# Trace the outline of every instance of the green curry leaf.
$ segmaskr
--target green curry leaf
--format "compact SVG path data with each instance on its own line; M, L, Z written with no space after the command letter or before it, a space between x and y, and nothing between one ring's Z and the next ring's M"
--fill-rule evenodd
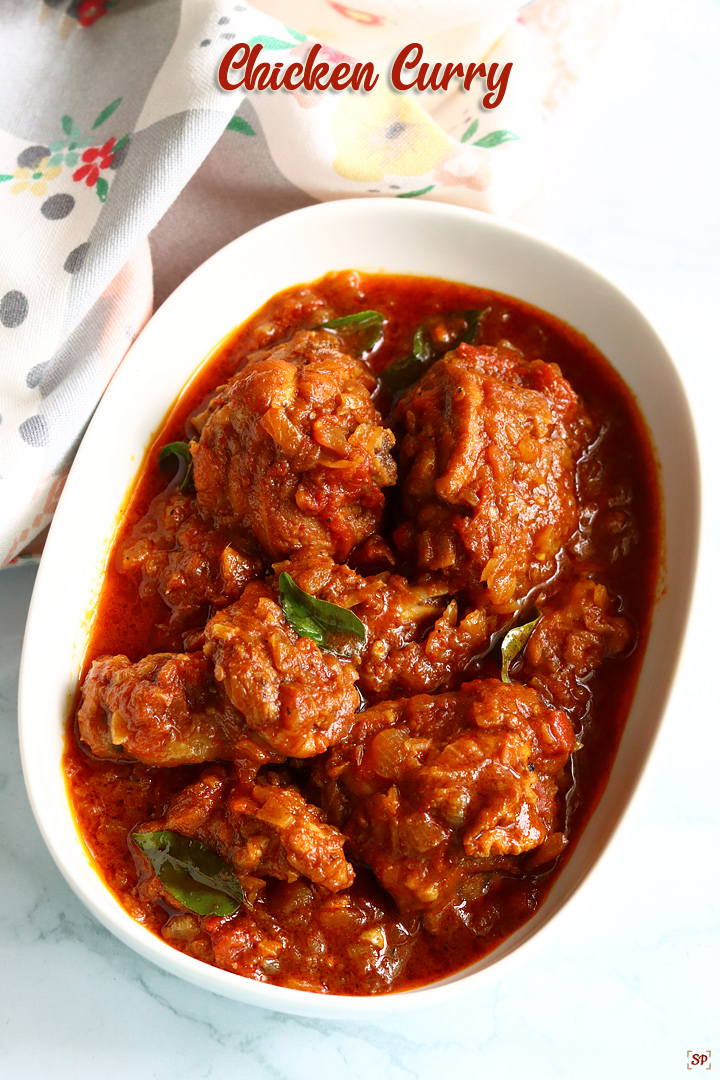
M502 665L501 678L504 683L510 683L509 667L513 660L521 653L528 641L536 625L542 616L539 612L536 617L523 624L510 629L504 636L501 646Z
M414 334L411 353L388 366L380 375L380 382L389 391L396 394L410 387L421 377L426 367L432 362L434 355L432 343L424 327L420 326Z
M476 340L481 321L491 309L490 305L481 311L477 310L466 310L461 313L466 322L467 326L466 330L461 336L460 340L464 343L472 345Z
M224 860L199 840L168 830L149 832L133 832L131 837L136 846L144 853L157 877L172 896L188 909L196 914L228 916L235 913L242 904L247 904L245 893L237 877Z
M162 469L166 462L174 455L186 463L185 473L178 489L182 492L186 491L193 479L193 458L188 443L182 442L172 442L167 444L160 449L158 459Z
M420 379L425 369L426 365L412 353L401 358L383 370L379 377L380 384L392 394L396 395L407 389Z
M353 612L332 603L320 600L303 590L287 572L280 573L278 585L282 609L287 621L299 635L309 637L323 648L338 655L347 655L349 645L353 651L358 642L364 644L366 640L366 632L364 624Z
M426 363L433 358L434 350L432 342L427 333L424 327L420 326L416 331L413 338L412 353L414 357L422 363Z
M425 371L440 355L460 342L471 344L475 343L482 318L490 310L489 306L483 310L466 310L457 313L465 323L465 328L460 335L444 348L436 348L425 327L420 326L414 334L411 353L399 359L383 370L379 377L381 385L392 394L396 395L408 389L421 378Z
M343 331L361 335L363 351L370 352L381 338L384 320L384 316L379 312L372 310L367 310L326 321L318 325L315 329L325 329Z

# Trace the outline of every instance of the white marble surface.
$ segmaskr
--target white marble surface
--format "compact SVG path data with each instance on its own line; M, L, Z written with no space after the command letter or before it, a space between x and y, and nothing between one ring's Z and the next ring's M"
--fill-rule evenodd
M718 429L720 289L720 153L717 118L720 104L720 4L715 0L628 0L620 21L585 81L550 127L548 233L592 260L636 297L667 340L685 377L700 433L706 485L706 537L699 592L681 676L651 768L616 843L558 938L487 990L444 1009L376 1024L333 1024L266 1013L215 997L164 974L129 951L96 923L67 887L44 848L24 793L16 731L16 686L22 635L34 574L28 567L0 574L0 1075L5 1080L131 1078L291 1080L483 1077L493 1080L630 1077L663 1080L687 1075L687 1051L711 1051L720 1069L718 881L718 708L713 684L715 628L720 594L709 556L720 554L713 439Z

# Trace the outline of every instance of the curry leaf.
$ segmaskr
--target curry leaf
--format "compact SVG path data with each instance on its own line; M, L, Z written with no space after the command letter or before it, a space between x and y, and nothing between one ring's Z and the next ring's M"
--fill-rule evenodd
M401 358L390 365L382 372L379 378L383 387L392 393L396 394L410 387L421 377L425 369L433 358L433 349L432 344L424 328L420 326L414 334L411 354Z
M377 328L384 320L384 316L379 312L372 310L365 310L360 312L345 316L340 317L321 323L318 328L341 329L348 328L352 328L356 329L370 326Z
M416 331L413 338L412 352L414 357L422 363L428 362L433 357L433 345L425 329L421 326Z
M161 469L165 464L173 455L178 457L186 463L185 473L180 484L180 491L184 492L193 480L193 459L188 443L182 442L173 442L167 444L160 449L158 458Z
M393 394L397 394L413 385L421 376L424 370L424 365L413 354L401 358L390 365L381 373L379 378L382 386Z
M509 666L525 647L536 625L541 617L540 613L535 618L519 626L510 629L504 636L501 647L502 663L501 678L503 682L510 683Z
M492 309L489 306L481 311L477 310L466 310L461 313L466 322L467 327L460 339L463 343L470 344L474 344L478 333L480 322L487 313Z
M359 333L363 336L363 351L370 352L381 338L384 316L379 312L372 310L366 310L357 313L336 318L319 324L315 329L325 329Z
M482 310L467 310L451 313L451 317L460 317L466 325L460 334L456 330L450 345L436 346L425 328L421 325L414 334L411 353L399 359L385 369L379 376L380 384L394 396L408 389L421 378L425 371L443 353L454 347L459 342L473 344L477 337L481 319L492 309L488 307Z
M197 914L227 916L235 913L241 905L247 903L242 885L230 867L214 852L199 840L168 830L150 832L133 832L131 837L136 846L144 853L158 878L171 895L187 908Z
M365 644L366 632L364 624L353 612L334 604L316 598L299 587L288 573L284 572L280 575L278 585L282 609L287 621L299 635L309 637L323 648L338 655L345 655L348 646L355 647L358 642Z

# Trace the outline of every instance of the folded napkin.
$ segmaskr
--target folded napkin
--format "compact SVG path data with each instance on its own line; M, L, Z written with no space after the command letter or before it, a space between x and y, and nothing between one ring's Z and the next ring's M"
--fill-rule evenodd
M319 200L383 196L442 200L516 217L533 201L543 175L543 106L552 107L583 65L617 6L617 0L541 0L529 7L507 0L358 0L359 6L328 0L261 0L253 6L221 0L16 0L0 9L3 66L0 75L0 565L14 562L50 521L79 440L109 379L154 308L191 270L225 243L268 218ZM372 91L223 90L217 81L220 64L230 47L242 43L262 45L262 58L271 64L303 62L313 45L323 45L316 58L328 65L369 61L380 78ZM389 83L390 64L403 45L421 43L424 62L484 63L498 74L512 63L502 94L487 108L486 87L477 81L466 91L457 77L445 91L398 91Z

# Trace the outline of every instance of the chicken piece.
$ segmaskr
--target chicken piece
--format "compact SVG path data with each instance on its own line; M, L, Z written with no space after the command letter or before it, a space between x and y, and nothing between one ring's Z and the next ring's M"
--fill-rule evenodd
M301 637L286 620L275 593L266 584L252 583L240 600L216 614L206 626L204 651L214 665L215 678L223 684L228 697L244 715L249 726L281 754L305 759L321 753L346 735L352 725L360 699L355 686L357 671L352 663L323 650L310 637Z
M257 889L257 880L268 876L291 882L302 876L333 893L348 888L354 879L354 871L342 852L346 837L326 822L320 809L308 803L295 788L271 782L278 779L270 775L261 782L249 785L242 780L233 784L229 769L216 765L173 799L162 821L143 825L136 831L171 830L199 839L229 863L251 896Z
M581 682L598 668L606 657L614 657L626 651L634 640L635 634L631 624L624 616L613 614L613 602L605 586L583 576L553 600L549 608L542 604L542 617L527 642L522 665L523 677L567 710L581 710L587 702L588 690Z
M242 853L235 856L234 862L237 867L258 876L268 875L287 881L294 881L301 875L333 892L348 888L354 879L354 871L344 855L343 848L346 839L340 831L325 822L320 809L308 803L294 788L256 784L249 796L238 792L229 800L228 819L232 824L237 836L244 838L245 846Z
M94 661L83 684L81 704L77 716L80 737L98 758L135 759L149 765L170 766L236 758L245 762L252 776L262 764L283 759L250 730L242 717L213 679L212 666L202 653L186 654L161 653L148 656L133 665L124 655L101 657Z
M214 961L219 966L236 973L273 981L291 988L314 992L336 993L338 986L355 988L361 979L370 994L387 991L409 963L413 937L398 918L390 898L377 897L377 902L351 891L323 895L305 880L289 883L277 882L263 895L264 906L255 905L252 916L242 911L231 920L218 920L210 929Z
M359 646L355 660L358 670L358 687L365 696L373 698L399 692L412 693L433 692L456 675L485 647L498 622L481 609L471 609L460 616L458 602L449 598L447 581L440 575L429 576L421 582L411 583L401 575L384 573L363 577L346 565L335 564L330 557L310 553L301 553L273 567L277 573L287 572L302 589L320 599L354 611L366 628L366 645Z
M432 916L463 897L469 876L500 869L517 870L512 858L547 844L555 855L563 845L558 780L577 741L565 713L548 708L533 689L492 679L465 684L459 692L403 699L374 706L359 715L357 725L346 742L331 750L324 772L346 795L348 820L344 827L354 853L368 865L395 900L402 914Z
M155 497L148 512L136 525L118 549L118 570L140 577L140 595L144 597L157 591L172 611L171 624L186 627L206 618L208 605L217 608L228 604L240 596L245 585L262 574L262 562L252 550L252 540L226 528L210 528L197 512L193 498L176 491Z
M370 397L377 381L364 363L341 352L333 334L305 331L248 363L227 385L202 425L198 441L191 444L198 504L202 512L222 524L248 526L265 552L275 560L305 546L332 553L337 560L345 560L352 549L376 531L385 504L382 488L396 482L396 467L390 453L395 437L384 427Z
M396 545L421 568L443 572L459 589L472 569L475 597L482 596L491 611L512 613L529 591L554 573L556 556L578 527L578 513L575 490L575 465L590 436L589 423L575 394L554 364L524 360L520 354L504 349L463 345L437 362L397 405L394 418L403 435L399 450L405 520L395 531Z
M269 775L266 782L251 786L235 784L228 768L213 765L201 778L174 797L163 820L140 825L139 831L167 829L200 839L232 866L243 887L251 909L241 907L232 918L197 916L184 910L170 919L160 931L175 947L238 974L314 991L328 991L340 974L348 985L359 975L370 979L378 990L386 988L408 962L412 938L398 918L389 897L378 896L376 902L348 891L355 873L343 854L344 836L325 822L322 812L304 801L294 788L278 786L278 777ZM141 895L174 911L181 906L152 872L140 851L135 858L143 873L138 888Z

